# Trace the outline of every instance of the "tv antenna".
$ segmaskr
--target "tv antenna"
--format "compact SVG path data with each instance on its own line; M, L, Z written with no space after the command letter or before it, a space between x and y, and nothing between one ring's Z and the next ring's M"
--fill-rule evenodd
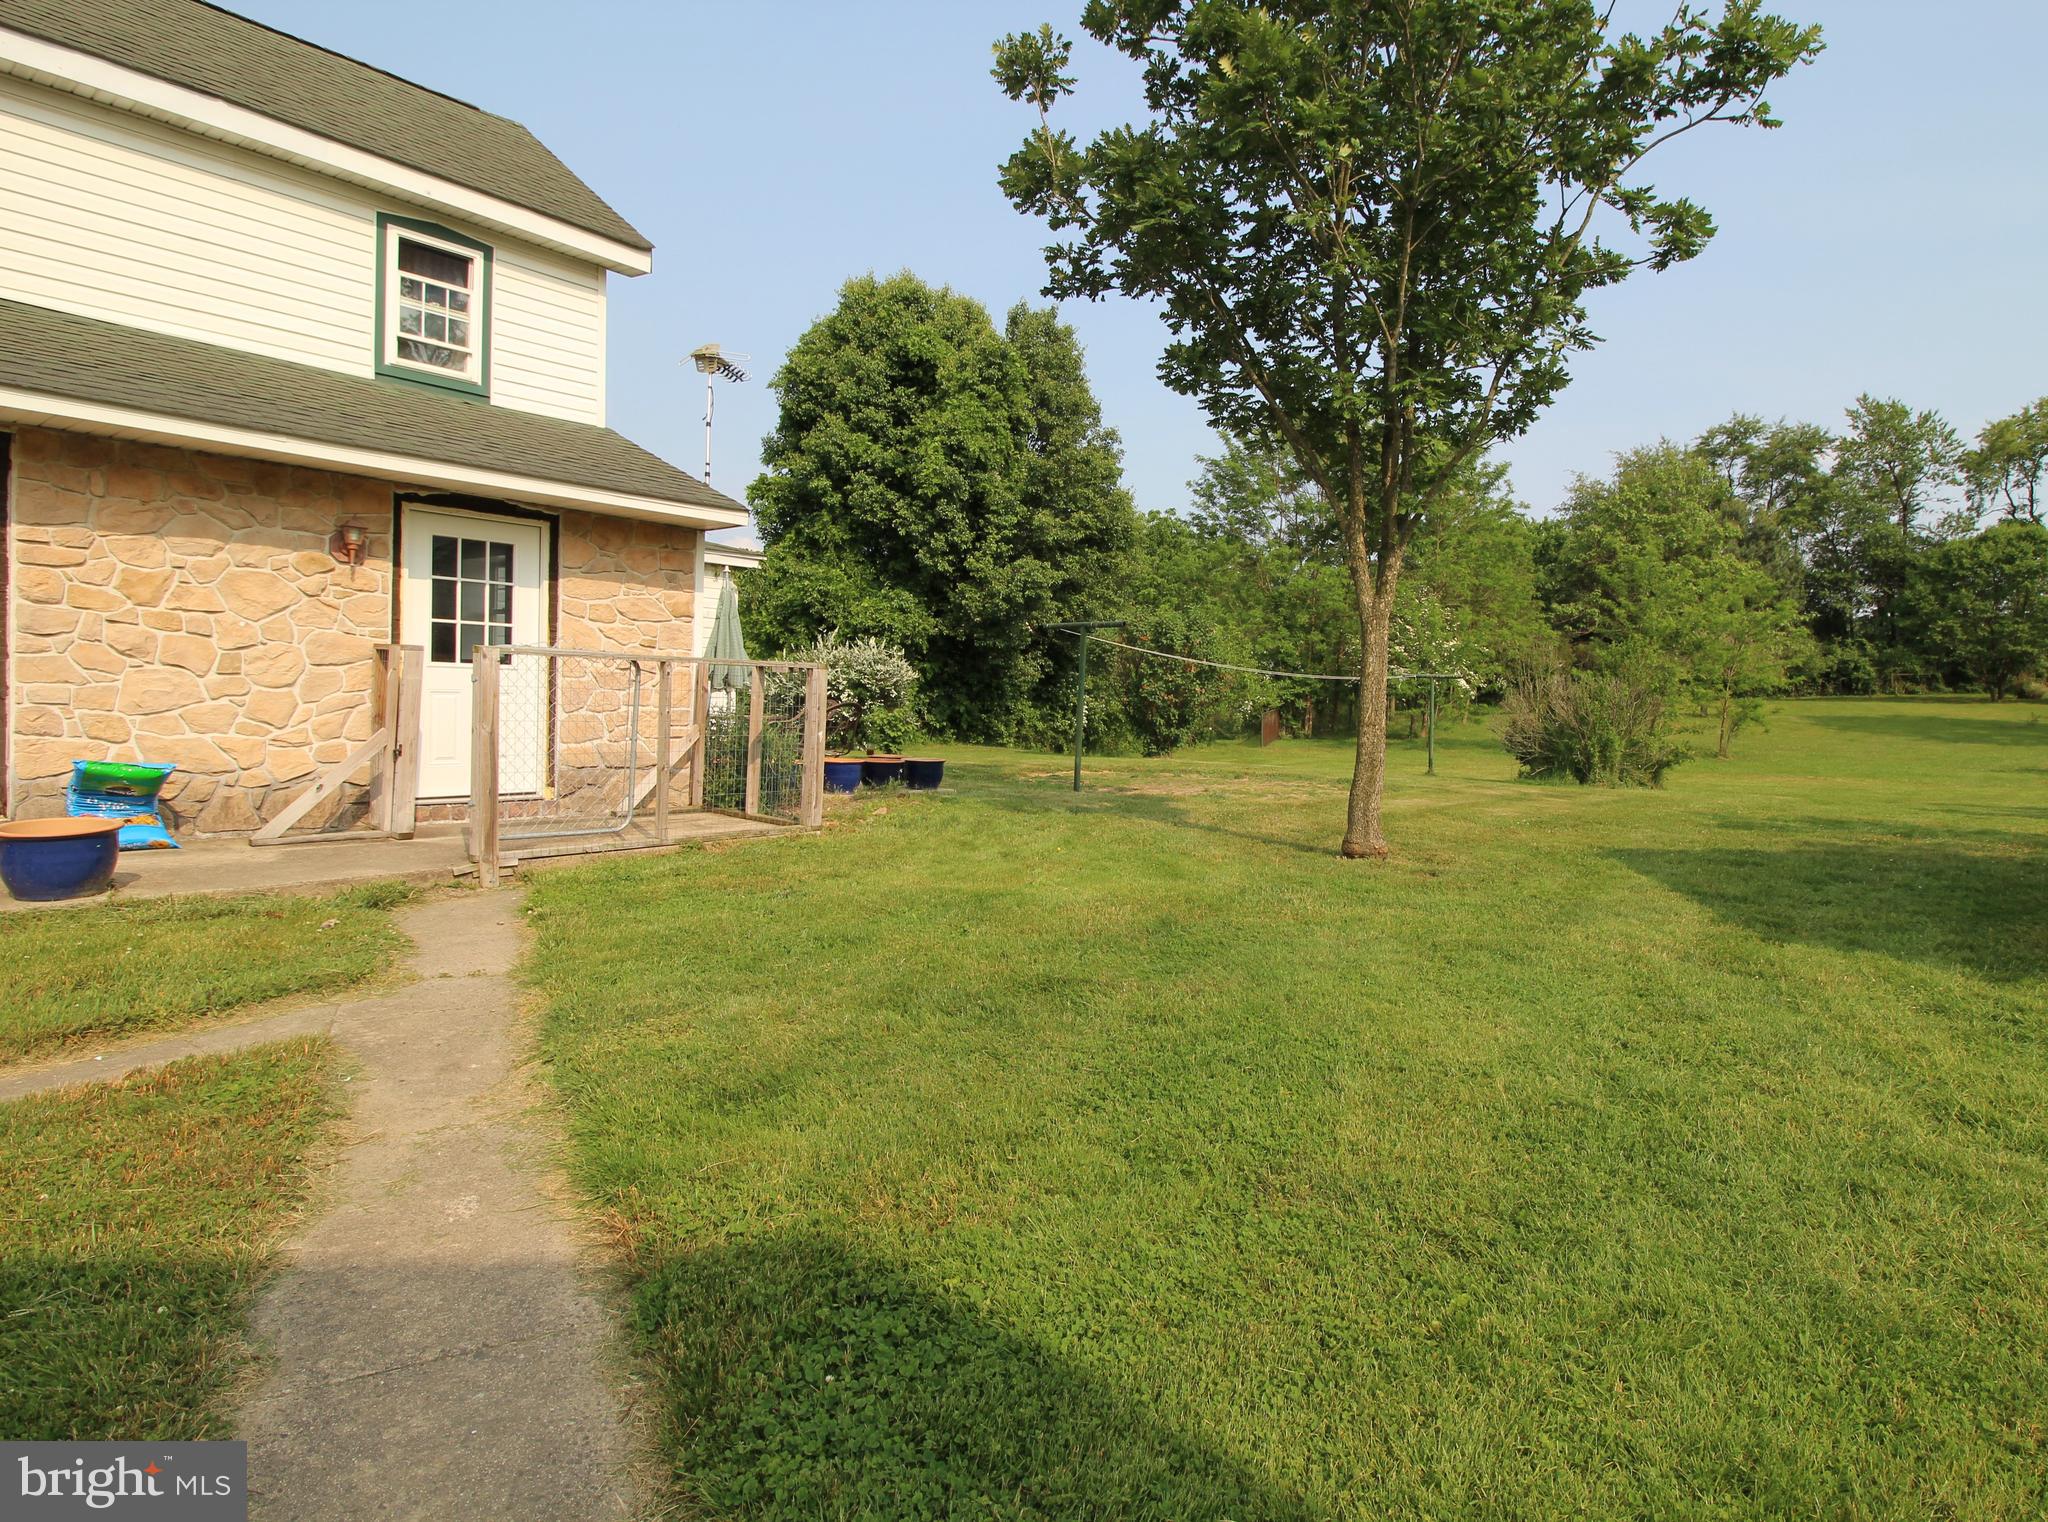
M710 484L712 471L712 433L714 406L714 380L721 378L737 383L746 382L746 374L736 361L748 359L749 355L726 355L718 344L713 342L700 345L689 356L696 369L706 377L706 402L704 418L705 436L703 477L706 484Z

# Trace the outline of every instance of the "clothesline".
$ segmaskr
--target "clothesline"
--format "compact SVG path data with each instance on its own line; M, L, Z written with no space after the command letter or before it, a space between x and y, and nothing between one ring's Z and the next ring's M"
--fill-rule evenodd
M1356 675L1339 675L1291 672L1252 667L1192 657L1129 644L1089 633L1085 637L1096 643L1147 656L1228 671L1292 680L1312 680L1355 684L1361 679ZM1453 680L1451 673L1418 672L1389 668L1389 678L1402 680L1423 679Z

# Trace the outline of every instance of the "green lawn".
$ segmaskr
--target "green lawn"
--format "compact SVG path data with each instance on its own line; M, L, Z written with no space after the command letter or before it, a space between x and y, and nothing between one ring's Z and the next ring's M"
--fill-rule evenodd
M1058 758L951 749L953 796L905 800L820 837L540 875L531 888L546 1056L569 1109L575 1176L613 1230L637 1289L637 1319L665 1388L680 1511L736 1518L2040 1518L2048 1509L2048 717L2040 706L1903 700L1782 703L1729 763L1690 762L1657 794L1523 784L1483 731L1447 738L1433 779L1411 745L1394 757L1387 865L1336 861L1347 759L1342 746L1215 747L1163 761L1090 762L1090 790L1076 798Z
M403 884L383 882L325 897L166 898L9 914L0 920L0 1064L53 1053L84 1040L133 1035L219 1015L273 998L341 989L364 981L387 968L407 944L387 913L414 892Z
M305 1155L335 1109L329 1044L306 1038L221 1058L191 1059L122 1082L61 1090L0 1105L0 1433L11 1439L184 1439L229 1436L227 1397L246 1356L244 1317L279 1237L305 1196Z

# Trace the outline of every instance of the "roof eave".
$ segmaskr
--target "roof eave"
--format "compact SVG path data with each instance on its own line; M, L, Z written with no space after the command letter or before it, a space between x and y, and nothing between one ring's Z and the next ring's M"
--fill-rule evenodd
M391 451L375 450L201 421L0 385L0 423L89 433L328 470L385 481L402 486L429 487L543 506L559 507L709 530L742 526L749 520L744 506L706 487L706 494L720 499L724 506L651 496L452 463Z

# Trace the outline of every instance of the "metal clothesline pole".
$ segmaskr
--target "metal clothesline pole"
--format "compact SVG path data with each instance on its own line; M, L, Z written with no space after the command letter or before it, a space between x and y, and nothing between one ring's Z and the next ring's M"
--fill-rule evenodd
M1075 634L1079 645L1074 740L1074 770L1073 791L1080 792L1082 785L1082 757L1085 738L1086 688L1088 661L1088 644L1097 637L1086 631L1101 628L1124 628L1126 622L1119 620L1099 620L1049 625L1053 630Z

